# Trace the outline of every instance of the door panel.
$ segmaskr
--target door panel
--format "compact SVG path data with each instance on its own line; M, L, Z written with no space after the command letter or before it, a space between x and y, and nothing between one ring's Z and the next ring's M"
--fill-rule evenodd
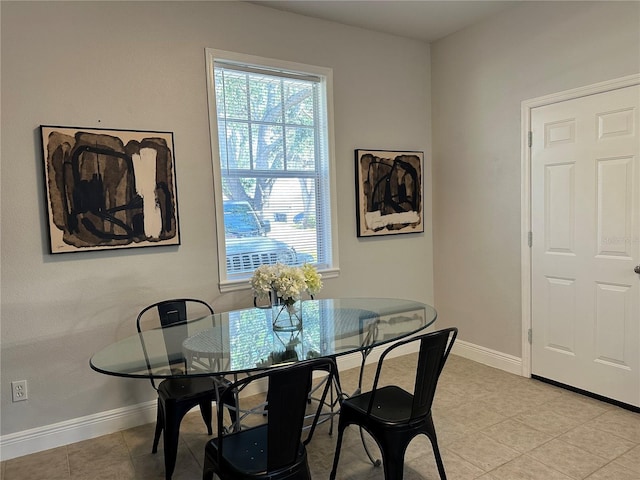
M640 134L639 130L640 86L632 86L531 109L532 143L531 149L532 277L532 336L531 357L533 374L636 406L640 405L640 276L633 270L640 262Z

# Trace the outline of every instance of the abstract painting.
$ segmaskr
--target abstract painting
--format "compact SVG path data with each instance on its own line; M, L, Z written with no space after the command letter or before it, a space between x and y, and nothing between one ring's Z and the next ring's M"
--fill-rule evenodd
M422 192L422 172L423 152L407 151L369 150L359 149L355 151L356 163L356 192L357 236L362 237L424 232Z
M48 126L41 126L45 183L48 212L50 248L51 253L59 253L180 244L179 234L173 140L172 132L134 131Z

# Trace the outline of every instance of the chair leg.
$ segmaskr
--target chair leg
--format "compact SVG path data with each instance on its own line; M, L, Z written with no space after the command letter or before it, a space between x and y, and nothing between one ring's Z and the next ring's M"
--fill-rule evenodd
M404 449L398 449L398 444L381 443L382 459L385 480L403 480L404 462Z
M438 444L437 437L434 424L431 416L431 414L427 420L426 429L426 433L432 445L433 450L435 459L440 477L441 480L446 480L446 475L443 463L439 449Z
M164 452L165 474L165 479L170 480L175 469L177 454L179 439L179 430L181 422L184 416L190 409L186 404L179 407L172 403L163 405L164 419Z
M164 452L165 474L165 479L170 480L175 469L177 454L179 435L179 430L180 418L177 422L177 426L172 420L166 419L168 420L164 430Z
M211 400L202 400L199 405L201 414L207 428L208 435L212 435L212 404Z
M163 429L164 423L163 407L162 406L160 400L158 400L157 409L157 417L153 444L152 449L152 453L157 453L157 449L159 442L160 437Z
M224 404L222 405L216 405L218 409L219 408L223 408L226 406L230 417L231 423L234 426L239 415L237 411L237 406L234 400L235 399L225 399L222 403Z
M431 442L432 444L435 458L440 477L441 480L447 480L447 479L443 463L437 442L434 437Z
M359 426L359 432L362 444L366 454L370 461L374 467L379 467L382 463L380 459L374 459L374 458L369 449L365 440L364 435L364 431L363 427Z
M335 480L337 472L337 465L338 467L341 445L343 438L344 430L346 427L346 425L342 425L339 421L338 426L338 435L336 441L336 448L333 463L332 470L330 474L330 480Z
M213 475L214 475L212 470L207 470L207 468L205 466L203 470L202 480L213 480Z
M327 380L332 382L329 393L330 397L329 403L330 407L330 426L328 434L331 436L333 435L334 417L334 409L335 405L334 400L334 391L336 388L336 384L334 379ZM336 396L337 398L338 393L336 390Z
M208 453L208 451L205 451L205 455L202 480L213 480L214 474L213 466L209 460Z

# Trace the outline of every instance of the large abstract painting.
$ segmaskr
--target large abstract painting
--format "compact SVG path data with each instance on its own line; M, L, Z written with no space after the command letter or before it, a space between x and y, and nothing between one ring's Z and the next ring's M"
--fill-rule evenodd
M422 192L422 174L423 152L374 150L366 150L356 149L356 180L357 236L361 237L424 232Z
M41 126L44 160L44 169L49 225L50 252L57 253L180 244L172 132L132 131L49 126Z

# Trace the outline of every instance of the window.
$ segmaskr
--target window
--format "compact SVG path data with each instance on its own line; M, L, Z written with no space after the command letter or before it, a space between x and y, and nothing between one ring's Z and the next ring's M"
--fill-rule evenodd
M221 292L247 287L248 280L258 265L280 263L295 265L314 263L325 276L335 274L337 266L336 232L333 195L332 135L330 111L331 85L331 70L327 69L207 49L208 89L212 142Z

